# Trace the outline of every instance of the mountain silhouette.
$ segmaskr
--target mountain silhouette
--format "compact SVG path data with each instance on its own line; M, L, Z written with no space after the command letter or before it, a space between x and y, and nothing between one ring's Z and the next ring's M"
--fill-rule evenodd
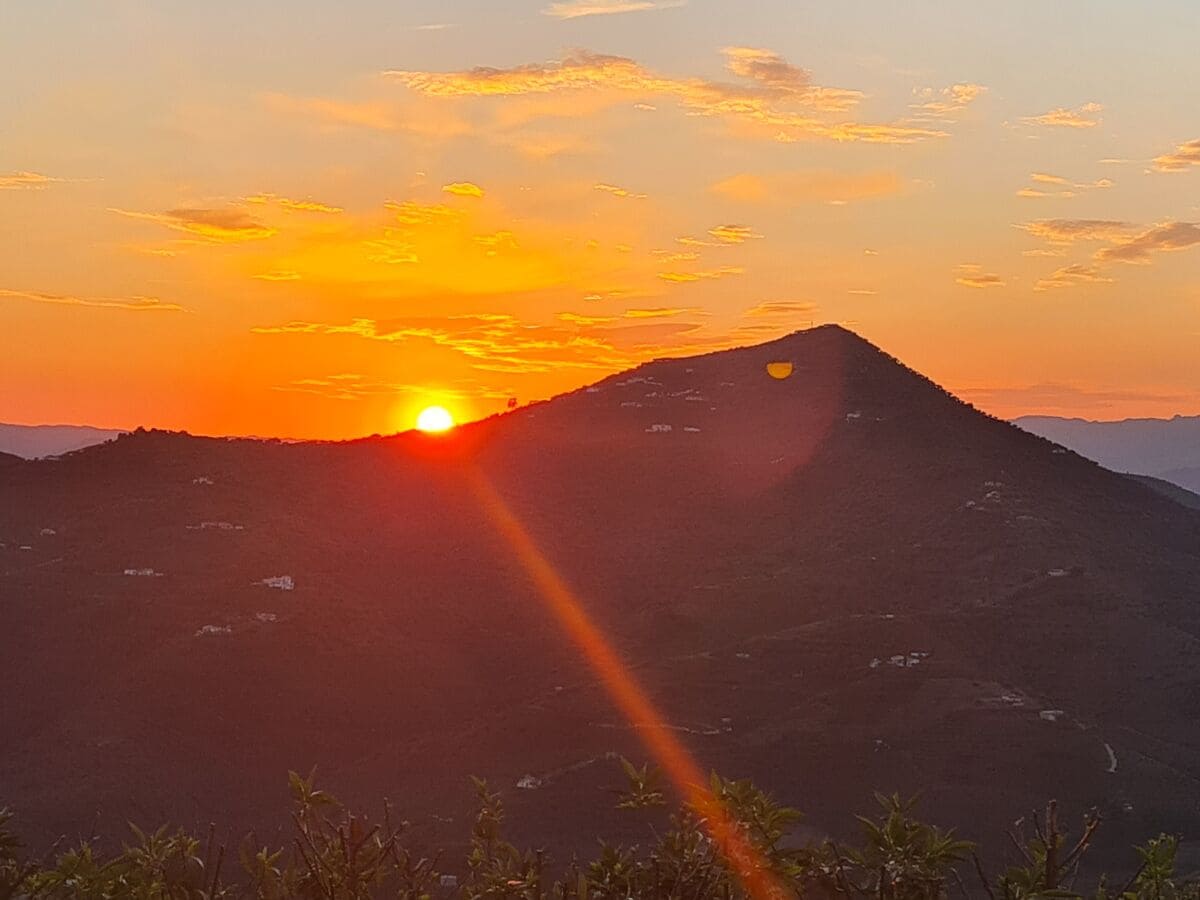
M225 440L143 430L65 457L0 466L0 791L42 844L92 818L272 827L286 813L285 770L319 767L322 784L351 803L386 795L430 842L460 840L468 830L472 774L486 777L506 795L515 837L564 856L628 825L589 813L620 780L610 756L650 757L543 600L477 485L486 484L559 574L703 766L756 782L807 812L810 826L839 835L876 790L922 791L927 816L986 837L1053 795L1069 813L1097 805L1109 820L1102 836L1118 846L1189 820L1200 798L1200 512L965 404L851 332L825 325L758 346L650 363L585 388L438 435L411 433L339 443Z

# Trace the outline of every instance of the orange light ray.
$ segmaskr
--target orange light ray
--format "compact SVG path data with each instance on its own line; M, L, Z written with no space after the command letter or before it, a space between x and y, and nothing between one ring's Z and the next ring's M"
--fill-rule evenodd
M680 793L698 813L717 846L754 900L769 900L787 895L759 853L748 841L710 789L700 766L664 722L662 715L572 591L540 549L501 496L480 470L470 467L467 479L492 523L513 548L520 563L537 588L538 595L585 658L620 711L634 727L655 759Z

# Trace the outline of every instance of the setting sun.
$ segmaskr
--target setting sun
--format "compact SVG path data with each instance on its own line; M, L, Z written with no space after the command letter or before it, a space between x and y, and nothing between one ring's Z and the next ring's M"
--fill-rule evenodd
M425 432L445 432L454 427L455 423L454 419L450 412L441 406L432 406L426 408L417 416L416 428Z

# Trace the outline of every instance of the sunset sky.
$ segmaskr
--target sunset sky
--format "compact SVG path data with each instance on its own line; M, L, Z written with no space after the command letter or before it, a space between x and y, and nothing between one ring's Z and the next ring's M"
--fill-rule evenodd
M0 23L0 421L178 428L201 433L341 438L410 427L418 409L437 402L464 420L565 391L649 359L759 342L811 324L842 322L983 409L1005 417L1031 413L1107 418L1200 413L1200 12L1194 0L954 2L650 0L135 2L131 0L4 0Z

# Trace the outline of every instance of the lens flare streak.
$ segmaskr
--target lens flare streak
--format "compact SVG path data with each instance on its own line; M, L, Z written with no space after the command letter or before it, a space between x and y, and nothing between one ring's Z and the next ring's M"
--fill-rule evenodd
M538 595L594 671L616 706L640 735L647 748L688 803L696 810L715 843L752 898L760 900L785 896L782 887L770 872L766 862L750 843L709 788L701 768L679 740L672 733L656 707L586 610L485 475L474 467L468 472L468 480L490 521L513 548L519 562L536 587Z

